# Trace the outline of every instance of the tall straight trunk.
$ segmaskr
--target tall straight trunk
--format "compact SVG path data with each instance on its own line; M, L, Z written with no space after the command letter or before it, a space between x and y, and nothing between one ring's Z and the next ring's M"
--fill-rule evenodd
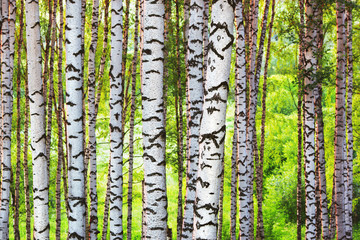
M25 205L26 213L26 240L30 240L32 236L31 235L31 217L30 196L29 174L28 157L28 144L29 112L29 98L28 79L26 75L25 78L25 109L24 116L25 114L24 127L24 141L23 158L24 180ZM28 68L27 66L26 69Z
M244 219L243 224L248 225L248 230L244 233L253 239L254 219L253 192L253 185L254 165L253 161L254 157L253 146L253 139L255 123L256 108L257 102L257 90L258 90L255 71L256 64L257 42L258 24L258 20L259 0L252 0L250 8L250 18L249 25L250 25L249 36L250 51L249 56L248 78L249 86L249 96L247 126L246 148L247 162L246 166L249 168L249 174L247 180L247 182L249 189L247 197L249 208L250 215L248 219Z
M108 52L108 42L109 22L109 4L110 0L105 0L104 3L104 12L105 10L104 17L104 38L100 40L99 38L97 44L98 44L102 42L103 44L102 51L103 53L100 62L100 66L95 78L96 78L97 82L95 108L95 113L97 116L99 102L100 102L103 83L103 76L105 68L106 60Z
M164 43L164 17L165 12L164 5L164 1L160 1L144 0L144 8L142 51L142 98L143 120L143 146L144 152L143 156L144 164L144 183L146 199L145 206L146 229L145 238L166 239L167 221L167 207L165 155L165 143L164 139L165 133L164 122L163 81L163 61L164 55L163 51Z
M346 77L345 72L346 57L345 59L346 51L346 36L345 31L346 27L345 22L345 3L342 1L337 1L336 11L337 23L337 63L336 86L336 107L335 130L335 166L334 170L335 178L335 199L336 219L337 239L346 239L345 210L345 187L344 185L347 169L344 169L346 161L346 132L345 105Z
M13 87L12 83L13 73L13 60L10 59L14 57L12 50L13 39L10 34L15 32L11 30L10 17L12 9L11 9L14 5L14 1L2 1L2 19L1 40L2 44L1 65L2 79L1 83L2 99L2 127L1 125L2 133L2 167L1 198L0 221L0 239L8 239L9 235L9 212L10 196L11 174L11 133L13 102Z
M304 132L305 166L305 179L306 209L306 239L314 239L316 236L316 216L315 171L315 117L314 94L314 87L316 71L316 55L317 51L316 40L316 20L315 16L317 7L315 1L311 0L305 0L305 7L306 27L304 43L305 50L304 55L304 123Z
M142 223L141 228L142 226L141 233L141 240L146 240L145 236L146 234L146 221L145 216L146 218L145 211L145 204L146 198L145 187L144 183L145 183L143 179L142 184L142 210L143 208L142 213Z
M166 133L167 125L167 114L168 98L167 96L168 92L169 72L168 65L169 67L169 53L170 49L169 42L169 37L167 36L171 35L171 29L172 31L171 22L172 1L165 1L165 7L164 28L164 45L165 43L164 52L164 77L163 79L164 85L163 89L164 93L164 117L165 131ZM166 145L166 134L165 136L165 147Z
M186 93L187 91L187 135L186 139L187 143L187 150L186 159L187 163L186 184L184 215L182 230L182 239L192 239L192 235L194 224L194 208L196 188L196 182L199 157L199 141L200 121L202 113L203 97L203 84L204 80L203 73L203 33L202 29L204 20L204 0L192 0L190 3L190 7L189 26L198 26L189 28L189 34L187 44L187 74Z
M203 114L200 127L199 150L199 165L196 189L195 213L193 238L210 239L216 239L217 231L217 217L219 209L219 197L223 162L224 160L224 143L226 131L225 121L228 92L229 88L228 83L230 70L231 56L231 49L234 39L233 30L233 26L235 5L233 1L224 0L214 2L212 6L212 17L208 53L209 62L204 92L204 97Z
M302 108L303 102L302 100L303 96L302 91L303 93L303 80L304 58L304 50L305 52L304 43L305 34L304 27L304 0L299 0L300 19L299 38L299 53L298 62L299 60L298 67L298 93L297 114L298 120L297 124L298 136L298 141L297 164L297 240L301 240L302 236L301 235L301 225L302 219L301 221L302 193Z
M243 240L250 238L248 218L250 220L250 208L248 198L250 194L248 181L250 173L248 167L249 162L246 149L246 136L247 128L246 124L247 120L246 99L246 76L247 78L246 64L245 32L243 14L243 6L240 0L236 7L237 40L236 53L236 96L237 100L236 111L237 115L236 118L238 163L239 185L239 220L240 224L239 235L239 239Z
M353 188L353 160L354 156L353 149L353 138L352 115L352 104L353 82L353 64L352 41L352 36L353 32L352 23L352 10L350 6L347 10L347 71L347 103L347 114L346 118L347 134L348 139L347 140L347 154L348 190L347 194L348 204L348 210L347 216L349 225L347 227L346 231L347 239L353 239L352 232L353 223L352 220L352 210Z
M43 82L41 76L42 72L41 59L40 31L39 6L38 2L30 1L26 1L26 24L28 65L29 92L30 108L31 134L31 146L33 153L33 186L34 206L34 239L49 239L49 231L50 227L49 222L49 208L48 204L49 190L49 184L48 161L46 154L46 146L45 113L45 104L43 92Z
M201 6L203 6L203 28L202 26L203 32L203 56L203 76L204 80L203 82L204 84L206 79L207 73L207 69L208 57L207 59L208 52L209 34L209 1L201 1L204 2L203 5L200 5L199 8L201 8ZM190 9L190 13L191 15L191 11Z
M265 237L264 233L263 216L262 210L263 192L263 165L264 159L265 137L265 133L266 111L266 105L267 83L268 67L270 56L272 30L275 14L275 0L272 0L272 13L270 22L269 27L267 50L265 60L263 84L262 97L262 110L261 133L260 157L259 165L257 171L257 199L258 205L257 222L256 239L264 239Z
M183 195L182 191L183 181L183 117L182 100L183 102L182 95L182 85L180 57L180 21L179 4L179 0L176 0L175 7L176 5L176 50L177 72L177 89L175 99L176 118L177 134L177 139L178 173L178 200L177 223L177 239L180 240L181 238L183 215L182 199Z
M96 144L96 106L96 95L95 68L95 64L96 50L98 38L98 28L99 6L99 0L93 0L92 16L91 41L89 50L88 69L88 114L89 124L88 128L89 136L88 144L87 148L88 152L88 160L87 160L90 165L90 175L89 173L90 189L89 195L90 197L90 215L89 234L89 238L93 240L97 239L98 229L98 218L97 214L98 208L97 181L97 167Z
M53 116L52 107L53 103L52 103L54 95L54 86L53 82L54 68L54 58L56 35L56 25L55 27L56 21L57 2L58 1L54 0L52 6L48 6L53 8L52 12L52 17L50 18L52 31L51 32L51 42L50 53L49 70L49 74L48 78L49 82L49 94L47 98L48 99L47 104L47 111L46 109L47 117L47 121L46 128L47 126L46 135L46 155L49 163L47 164L50 164L50 155L52 124L52 114Z
M238 157L237 159L238 154L237 127L237 108L235 108L234 126L234 130L232 146L231 165L231 187L230 220L230 239L232 240L236 240L236 225L237 203L237 190L238 168ZM237 91L238 90L235 86L235 106L239 105L238 104ZM236 72L238 71L236 68Z
M109 208L110 190L110 186L111 182L110 179L111 165L109 162L107 178L108 179L107 183L105 200L104 205L104 213L102 233L101 239L104 240L108 239L107 238L108 226L109 212Z
M123 89L121 73L122 56L123 45L122 44L122 17L123 9L122 0L112 0L111 35L112 33L111 44L111 56L110 79L110 137L111 141L110 146L110 169L111 167L110 177L111 181L110 186L110 239L122 238L123 234L122 212L123 184L122 167L123 169L123 139L122 132L123 124L122 117Z
M320 195L320 205L319 207L321 219L321 229L317 229L320 234L322 228L322 235L325 240L329 239L329 226L328 209L326 187L326 169L324 141L324 127L322 105L322 79L320 78L316 87L314 90L315 92L315 108L317 125L316 126L317 164L317 172L319 179L318 183ZM317 47L319 52L317 55L317 71L321 71L322 65L323 45L324 37L322 27L323 18L322 7L319 3L318 5L317 14L317 24L318 28L317 33Z
M69 240L85 238L86 226L86 207L84 163L84 155L83 108L83 97L82 50L82 19L81 15L82 7L82 0L75 1L67 0L66 9L66 27L65 35L66 39L65 43L66 49L66 93L67 97L66 101L67 115L68 166L69 202L70 209L69 216Z
M217 240L221 240L222 238L223 220L223 215L224 209L223 211L224 197L224 161L222 161L222 169L220 187L219 205L219 214L218 219Z
M138 40L139 18L139 4L140 0L136 0L135 7L135 22L134 45L134 54L132 62L132 75L131 98L131 105L130 122L129 145L129 159L128 192L127 197L128 205L127 228L127 239L131 239L132 233L132 204L133 182L133 170L134 148L134 125L136 106L135 99L136 101L136 81L137 71L138 49Z
M63 123L62 118L64 101L63 100L63 88L62 75L63 77L62 70L62 64L63 57L62 59L63 51L63 29L64 25L63 20L63 1L59 0L60 14L60 26L58 46L59 49L58 62L58 106L56 114L57 114L58 138L58 158L56 176L56 240L61 240L61 172L62 164L64 161L63 138Z
M19 26L20 26L18 39L17 60L17 75L16 79L17 95L16 99L17 113L17 120L16 141L17 145L16 156L16 174L15 187L14 210L14 240L20 240L19 222L19 218L20 212L19 214L20 207L19 203L20 199L20 182L21 160L21 125L22 121L20 101L21 99L21 56L23 40L23 29L24 7L24 1L21 1L21 4L19 20ZM28 143L23 143L26 145Z

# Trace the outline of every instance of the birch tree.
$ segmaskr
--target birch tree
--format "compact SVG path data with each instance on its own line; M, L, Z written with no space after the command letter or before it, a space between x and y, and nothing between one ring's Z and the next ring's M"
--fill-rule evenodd
M66 5L65 48L66 46L66 91L67 133L68 155L68 182L69 190L68 195L70 211L69 214L69 239L84 239L86 230L85 223L86 198L85 194L84 153L83 112L83 98L82 49L82 18L81 14L82 8L82 0L67 0Z
M142 89L143 139L144 181L144 191L146 196L144 214L146 221L146 226L145 237L152 239L166 239L167 219L166 171L165 166L165 139L163 90L164 36L164 16L165 12L163 0L154 1L152 0L144 0L142 52L141 66L142 76Z
M110 88L110 140L111 138L110 149L111 154L110 163L111 167L110 177L111 181L110 186L110 239L122 239L123 234L122 213L123 178L122 174L123 162L123 141L122 130L123 126L122 117L123 89L121 72L122 58L122 52L123 48L122 43L122 17L123 9L122 0L112 0L111 32L112 36L111 41L111 47Z
M345 56L346 52L346 36L345 32L346 28L345 19L345 5L344 1L337 1L336 6L337 32L337 56L336 79L336 98L335 131L335 145L334 149L335 161L334 173L335 189L335 206L337 239L346 239L345 210L345 188L344 184L345 180L346 172L344 168L346 160L346 126L345 99L346 81L345 68L346 60Z
M352 107L353 85L353 63L352 40L353 29L352 24L352 8L353 7L349 6L346 13L347 15L347 69L347 111L346 116L347 138L348 136L347 143L347 152L348 190L347 195L349 208L348 206L349 211L347 215L349 224L347 228L347 239L353 239L352 233L352 229L353 225L352 220L353 181L353 160L354 156L353 145L353 138L352 115Z
M305 13L306 27L304 43L305 52L304 53L304 120L304 134L305 178L306 210L306 239L314 239L316 234L316 223L315 219L316 213L315 188L315 120L314 97L314 86L316 71L316 24L315 14L316 12L316 2L312 0L305 0Z
M26 1L26 29L27 39L28 61L28 77L31 81L28 82L29 88L30 111L31 133L31 147L33 151L32 155L33 159L33 170L33 176L34 210L34 239L49 239L49 208L48 204L49 190L49 185L48 160L46 156L46 146L45 113L45 105L44 101L43 88L41 59L40 30L39 7L38 2L30 1Z
M208 64L207 77L204 92L204 97L203 114L200 127L199 148L199 164L197 181L196 186L196 195L193 239L216 239L217 229L217 215L219 211L219 198L222 169L222 163L224 160L224 143L226 130L225 123L228 89L229 91L228 80L230 71L231 53L231 49L234 39L233 28L235 1L223 0L213 2L212 9L212 15L208 54Z

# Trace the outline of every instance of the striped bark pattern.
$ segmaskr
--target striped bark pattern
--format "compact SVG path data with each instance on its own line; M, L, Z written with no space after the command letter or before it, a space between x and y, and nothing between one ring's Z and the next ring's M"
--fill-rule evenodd
M200 121L202 113L203 97L203 40L202 42L203 35L202 28L203 24L204 0L192 0L190 4L189 31L187 51L188 62L187 69L187 156L186 192L185 199L184 218L183 222L182 235L183 239L192 239L194 213L194 208L196 188L196 182L199 154L199 141Z
M49 239L49 208L48 203L49 187L48 164L48 160L46 156L46 143L45 120L45 105L43 91L43 82L41 76L42 71L41 60L40 30L39 13L39 6L38 2L32 1L26 1L26 20L27 24L26 28L28 57L28 68L30 111L31 133L31 143L33 162L33 170L33 176L34 210L34 239Z
M298 136L297 169L297 240L301 240L302 236L301 235L301 211L302 203L301 205L302 199L302 104L303 78L304 56L304 28L300 26L299 31L299 55L298 60L299 58L298 69L298 90L297 113L297 126ZM304 0L299 0L300 24L302 26L304 26Z
M267 50L265 60L263 84L262 97L262 110L261 133L260 157L259 165L257 171L257 197L258 207L257 222L256 239L264 239L265 237L264 233L263 216L262 210L263 192L263 164L264 160L265 138L265 134L266 112L266 105L267 83L268 67L270 56L271 43L272 31L275 14L275 5L276 1L274 0L272 2L272 13L270 22L269 27Z
M143 124L143 139L144 181L144 189L146 197L145 203L144 216L146 220L146 225L145 238L156 239L166 239L167 221L167 204L166 185L165 136L164 121L163 82L163 71L164 55L163 51L164 45L164 16L165 12L163 0L144 0L143 30L142 51L142 94Z
M353 160L354 156L353 147L353 138L352 115L352 105L353 83L353 64L352 41L352 36L353 32L352 21L352 9L348 7L347 12L347 66L348 70L347 75L347 111L346 121L347 131L347 155L348 189L347 193L348 205L348 212L346 216L348 218L347 233L347 239L352 239L352 210L353 188Z
M316 207L315 184L315 122L314 89L313 85L315 81L316 67L316 24L315 26L316 20L314 16L316 12L316 5L314 0L305 0L305 7L306 27L304 45L305 50L304 55L304 120L304 139L305 173L306 215L306 239L315 239L316 235Z
M58 131L58 158L56 176L56 228L55 232L56 236L56 240L61 240L61 169L64 161L63 138L63 123L62 119L64 102L63 97L63 86L62 75L63 77L62 68L62 64L63 57L62 59L63 49L63 30L64 26L63 17L63 1L59 0L60 14L60 28L58 46L59 50L58 65L58 107L56 112Z
M82 5L82 0L67 0L66 5L65 45L66 49L66 84L67 130L68 158L68 177L69 191L68 195L70 211L69 214L69 239L84 239L86 229L85 222L86 198L85 194L84 151L83 114L83 101L82 56L82 19L81 15Z
M245 225L249 225L247 230L244 234L253 239L254 208L253 203L253 192L254 160L254 151L253 140L255 124L255 119L257 104L258 87L258 83L256 79L256 74L255 70L257 59L256 61L257 44L258 22L259 0L251 0L250 10L249 33L249 45L250 50L249 55L248 78L249 84L249 98L248 109L247 116L248 114L247 123L247 135L246 140L247 162L246 166L248 167L249 174L247 179L249 188L247 199L249 207L250 214L248 219L243 219Z
M224 160L224 144L226 129L225 122L228 91L229 89L228 82L230 70L231 54L231 48L234 40L233 29L235 2L228 0L220 0L212 3L212 17L208 53L208 62L207 77L205 85L204 94L203 115L201 120L199 144L199 164L197 181L196 186L196 195L193 239L205 239L212 240L216 239L217 231L217 217L219 210L219 197L223 162Z
M10 13L9 6L9 1L2 1L2 18L1 41L2 50L1 59L1 73L2 77L1 81L2 107L2 124L1 128L2 132L2 160L1 158L2 166L1 198L0 221L0 239L8 239L9 235L9 212L10 196L11 174L11 131L13 103L13 88L12 84L13 70L13 61L10 60L11 56L11 49L12 39L9 38L11 33L10 28L9 17Z
M335 166L334 170L335 178L335 199L336 219L337 239L341 240L346 238L345 199L346 195L344 183L345 181L347 169L343 169L347 161L346 154L346 120L345 105L346 77L345 73L346 57L345 59L346 51L346 36L345 29L346 31L345 16L345 3L342 1L337 1L336 9L337 25L337 63L336 86L336 103L335 126Z
M230 211L230 239L232 240L236 240L236 224L237 204L237 190L238 168L238 160L237 156L238 156L237 127L237 110L235 107L234 128L233 141L231 160L231 190ZM235 106L237 106L237 98L235 98ZM237 97L238 93L236 91L235 94ZM237 91L237 88L234 90Z
M17 59L17 74L16 79L17 95L16 99L17 113L17 121L16 140L17 144L16 157L16 174L15 187L14 210L14 240L20 240L19 221L20 209L19 205L20 197L20 182L21 160L21 132L20 134L21 129L22 117L20 113L21 112L21 108L20 104L21 96L21 55L23 40L23 29L24 1L21 1L20 13L19 20L20 29L19 30L18 40Z
M127 228L127 239L131 239L132 229L132 204L133 182L133 171L134 149L134 124L136 107L135 103L136 97L136 82L137 70L138 48L138 40L139 18L139 4L140 0L136 0L135 7L135 22L134 45L134 53L132 65L131 100L130 126L129 141L129 162L128 193L127 197L128 201L128 205Z
M98 27L99 5L99 0L93 0L92 22L91 35L91 41L89 50L88 71L88 100L89 138L87 149L88 153L88 161L90 165L90 172L89 176L90 180L90 190L89 194L90 198L90 224L89 229L90 239L93 240L97 239L98 229L97 230L98 225L97 206L98 202L97 189L97 172L96 149L96 135L95 131L96 123L96 101L95 103L96 98L95 89L96 91L95 72L95 59L96 49L98 37Z
M247 118L246 117L247 112L246 107L246 63L245 34L245 30L243 18L243 6L240 0L236 7L236 12L235 10L236 18L237 39L236 54L236 94L237 103L236 107L237 119L236 123L238 148L238 163L239 185L239 220L240 224L239 239L249 239L249 223L247 222L250 218L250 208L248 198L251 194L249 184L250 173L248 168L249 164L246 148L246 133L247 129L246 122Z
M122 117L123 89L121 72L122 58L122 52L123 48L122 43L122 19L123 9L122 0L112 0L111 35L112 33L111 44L111 56L110 79L110 140L111 138L110 147L111 154L110 161L111 168L110 175L110 239L122 239L123 235L122 211L123 197L123 177L122 173L123 163L123 147L122 124L123 126Z
M321 217L321 228L318 227L317 231L320 236L322 231L323 240L329 239L329 227L328 206L327 202L326 179L326 169L324 139L324 127L322 105L322 80L321 78L317 80L318 83L314 90L315 99L316 125L316 155L317 159L316 164L316 169L319 180L317 181L320 200L318 212L320 213L318 217ZM321 70L322 66L323 46L324 38L323 29L322 31L323 23L323 17L322 6L318 3L316 19L317 23L317 45L318 51L317 58L317 71Z

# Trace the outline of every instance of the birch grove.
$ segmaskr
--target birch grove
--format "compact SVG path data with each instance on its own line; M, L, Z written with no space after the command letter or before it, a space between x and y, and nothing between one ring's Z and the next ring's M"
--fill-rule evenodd
M269 0L124 0L53 0L49 1L15 0L1 0L0 5L0 58L1 62L0 107L0 239L84 239L161 239L251 240L272 239L358 239L360 225L359 135L360 131L359 62L359 0L320 1L316 0L283 1Z

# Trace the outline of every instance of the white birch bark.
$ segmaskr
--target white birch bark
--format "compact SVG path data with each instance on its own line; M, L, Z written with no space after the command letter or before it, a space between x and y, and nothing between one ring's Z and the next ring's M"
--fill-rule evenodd
M85 190L84 157L83 110L83 106L82 51L82 19L81 15L82 5L82 0L67 0L66 5L65 48L66 46L66 95L67 131L68 153L68 183L69 189L68 193L69 205L69 239L85 239L85 213L86 201Z
M1 48L2 52L1 57L1 75L2 115L2 123L1 127L2 135L2 157L1 161L2 165L1 199L0 220L0 239L9 239L9 212L10 196L11 174L11 134L13 99L12 73L13 67L12 69L13 60L10 60L13 56L11 44L12 44L12 39L10 35L12 31L9 22L10 9L9 8L9 1L1 1L2 9L2 18L1 41Z
M196 187L196 195L193 239L205 239L212 240L216 239L217 229L217 217L219 210L219 198L222 170L222 162L224 159L224 144L226 129L225 125L227 100L229 87L228 84L230 70L231 54L231 48L234 40L233 27L235 3L229 0L220 0L212 3L212 17L210 35L208 50L208 59L207 78L205 83L203 113L200 129L199 150L199 162L198 175Z
M238 160L239 188L239 220L240 224L239 239L249 239L250 226L248 221L251 215L248 197L251 196L249 185L250 180L249 162L246 149L246 134L247 130L246 121L246 117L247 113L246 108L246 68L245 31L243 17L243 8L242 3L240 0L236 7L235 15L236 14L237 39L236 56L236 75L237 111L236 121L237 127Z
M187 169L186 190L184 216L182 231L182 239L191 239L193 230L194 208L196 188L196 181L199 156L199 141L200 121L202 113L203 97L203 33L203 16L204 0L191 0L190 5L189 30L187 53L188 60L187 71L187 156Z
M143 120L143 138L144 184L146 197L144 213L144 217L146 221L145 239L166 239L167 221L167 204L166 185L165 136L163 90L164 36L164 19L165 9L163 0L144 0L143 25L142 54L142 98Z
M305 18L306 22L304 63L304 86L305 90L304 97L304 139L305 173L305 189L306 211L306 231L305 233L306 239L315 239L316 235L316 212L315 179L315 108L314 103L315 99L314 94L314 87L316 71L316 28L315 21L316 5L314 0L305 0Z
M46 156L46 140L45 117L45 107L43 91L42 70L41 60L42 61L40 38L40 29L39 6L38 2L32 1L26 1L26 20L27 24L26 29L27 36L28 76L30 111L31 133L31 143L33 163L33 181L34 203L34 239L49 239L49 209L48 205L49 185L48 160Z
M123 18L122 20L123 9L122 0L112 0L111 35L112 35L111 42L111 48L110 87L110 137L111 141L110 146L111 155L110 162L111 166L110 177L110 239L122 239L123 235L122 210L123 186L123 177L122 173L123 163L123 141L122 130L123 126L122 119L122 107L123 99L122 95L123 90L121 72L122 74L122 53L123 49L122 38L122 26Z

